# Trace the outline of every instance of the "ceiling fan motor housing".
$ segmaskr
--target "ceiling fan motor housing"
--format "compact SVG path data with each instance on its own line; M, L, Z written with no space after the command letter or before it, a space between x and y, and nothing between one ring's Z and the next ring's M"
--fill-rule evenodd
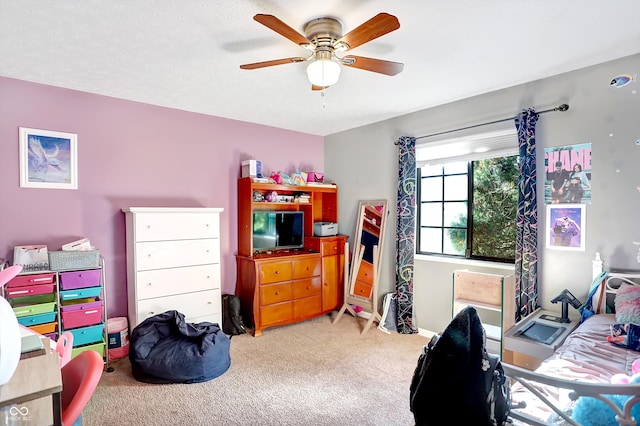
M308 40L318 47L332 47L333 43L341 37L342 37L342 25L338 20L327 17L322 17L309 21L304 28L305 34Z

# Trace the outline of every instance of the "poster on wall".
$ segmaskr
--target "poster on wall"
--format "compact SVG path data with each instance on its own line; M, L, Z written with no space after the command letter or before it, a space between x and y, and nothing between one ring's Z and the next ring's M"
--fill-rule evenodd
M546 228L547 236L547 243L546 247L550 249L561 250L585 251L585 206L576 204L565 204L561 205L547 205L547 224Z
M574 145L545 148L545 204L591 204L591 182L592 178L591 171L591 143L583 143Z

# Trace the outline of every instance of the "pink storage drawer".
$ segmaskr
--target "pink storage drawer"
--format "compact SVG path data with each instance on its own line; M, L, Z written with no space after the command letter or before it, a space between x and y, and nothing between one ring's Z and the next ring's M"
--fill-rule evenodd
M21 287L14 287L5 289L5 294L7 298L11 298L29 296L33 296L42 294L53 293L55 290L55 284L51 283L51 284L32 285Z
M61 312L62 324L64 329L69 329L87 326L102 323L102 317L103 305L102 301L94 301L96 302L73 304L71 305L61 306Z
M6 284L6 288L18 287L31 286L29 285L49 284L54 283L55 278L55 274L49 273L44 274L33 274L19 275L15 277Z
M60 273L61 289L65 290L100 286L100 269L96 270L88 270L68 272Z

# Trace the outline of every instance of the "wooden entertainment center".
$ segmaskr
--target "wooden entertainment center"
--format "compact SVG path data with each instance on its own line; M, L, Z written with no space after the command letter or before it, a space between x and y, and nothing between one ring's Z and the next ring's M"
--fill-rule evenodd
M312 185L296 186L253 182L252 177L238 179L238 241L236 293L241 300L243 320L246 325L254 328L254 337L260 337L265 328L298 322L319 316L340 308L343 302L344 248L348 236L341 235L321 237L314 236L314 222L338 222L338 190L336 185ZM304 247L279 250L255 250L253 246L253 213L259 211L303 212ZM279 196L285 196L286 200L257 201L274 192ZM299 194L304 194L298 201L290 199Z

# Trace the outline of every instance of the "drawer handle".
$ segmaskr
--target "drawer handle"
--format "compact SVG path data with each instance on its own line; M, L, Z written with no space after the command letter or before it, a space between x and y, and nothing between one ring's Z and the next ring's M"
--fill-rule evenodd
M309 286L307 286L306 289L308 290L312 287Z
M312 269L308 266L305 268L308 270Z
M150 282L149 281L148 286L152 286L152 283Z
M78 274L78 277L81 278L84 276L82 274Z
M66 294L66 297L76 297L80 295L81 294L77 294L77 293L75 294Z
M154 315L156 313L152 311L148 313L151 315Z
M98 310L92 310L88 311L85 311L85 314L93 314L98 312Z
M31 291L29 290L23 290L19 291L13 291L9 292L9 295L13 295L29 293Z
M277 269L274 273L275 275L279 274L279 272Z
M207 304L210 305L213 303L210 301L208 301Z
M147 225L147 229L150 229L152 227L149 225Z
M277 292L276 290L275 295L279 295L280 294L278 290Z
M206 279L210 279L210 276L208 275L207 274Z
M151 254L149 254L146 256L150 258L151 256Z
M16 315L21 314L25 314L31 312L31 310L27 309L29 310L19 311L15 311L15 313Z
M30 279L29 282L34 282L46 281L50 281L50 279L49 277L45 277L43 278L38 278Z

